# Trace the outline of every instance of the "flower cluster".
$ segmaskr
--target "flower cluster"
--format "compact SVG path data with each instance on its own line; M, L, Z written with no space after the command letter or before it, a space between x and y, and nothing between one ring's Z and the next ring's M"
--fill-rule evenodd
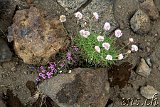
M134 44L132 45L130 51L129 49L126 53L122 53L118 54L118 50L114 45L116 39L110 36L106 36L104 32L109 31L111 30L111 26L109 22L105 22L103 26L103 30L105 31L101 31L104 33L98 33L94 32L91 30L87 30L83 28L83 29L79 31L79 36L76 37L75 40L76 45L82 50L82 53L88 61L94 62L95 64L98 63L105 63L106 65L111 62L109 61L117 60L121 60L125 58L129 53L133 52L138 51L138 46ZM114 32L114 36L118 39L119 38L123 35L122 31L120 29L116 29ZM79 12L78 12L74 14L76 15L75 16L78 20L83 19L83 14ZM99 16L97 12L93 12L93 17L95 20L99 20ZM133 38L129 38L129 43L133 43L134 42Z
M45 79L43 80L51 78L53 75L54 74L57 72L56 65L57 64L53 63L50 62L48 66L49 67L41 66L38 68L38 76L36 80L37 81L39 81Z
M38 67L37 73L38 71L38 77L36 79L37 82L48 79L52 77L57 74L63 73L64 72L68 70L66 69L69 69L69 64L71 64L75 63L76 58L75 57L73 54L73 53L77 53L78 49L79 50L76 46L72 46L66 53L66 54L61 55L61 60L56 62L57 61L51 62L50 61L47 65ZM71 73L71 70L68 71L68 73Z

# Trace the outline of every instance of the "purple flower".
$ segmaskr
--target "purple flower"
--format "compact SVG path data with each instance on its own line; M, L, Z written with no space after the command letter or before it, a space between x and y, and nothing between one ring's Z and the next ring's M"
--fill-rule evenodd
M48 79L52 77L52 75L51 75L47 77L49 78Z
M47 72L46 75L50 75L50 72Z
M68 61L72 60L72 57L71 52L67 52L67 60L70 60Z
M45 79L46 79L46 75L44 74L42 74L42 78Z
M39 76L42 77L43 73L39 73Z
M40 66L40 70L44 73L46 72L46 69L42 66Z
M54 63L55 64L49 63L49 67L48 67L51 71L52 72L56 70L56 64Z

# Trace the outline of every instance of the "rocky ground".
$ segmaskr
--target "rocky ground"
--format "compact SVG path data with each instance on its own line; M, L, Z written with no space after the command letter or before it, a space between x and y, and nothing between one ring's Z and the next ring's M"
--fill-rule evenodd
M77 107L135 107L160 107L160 95L159 97L160 89L160 18L159 14L160 10L160 0L77 0L76 2L72 0L0 0L0 107ZM76 19L73 14L78 11L85 13L87 18L92 15L92 12L98 12L100 16L99 24L93 27L93 29L99 31L106 21L110 22L112 27L109 33L112 34L115 29L118 28L122 30L123 36L117 41L117 45L122 46L126 45L128 42L128 38L133 37L135 44L139 46L139 51L130 55L125 60L119 61L110 67L106 68L74 68L69 74L60 74L37 85L35 81L37 75L38 75L32 64L40 64L43 62L45 65L50 56L54 56L62 47L68 46L69 39L67 37L72 38L75 36L78 30L83 23L76 24ZM67 16L67 21L61 25L57 20L62 14ZM152 98L151 97L156 93L159 93ZM51 35L55 35L52 39Z

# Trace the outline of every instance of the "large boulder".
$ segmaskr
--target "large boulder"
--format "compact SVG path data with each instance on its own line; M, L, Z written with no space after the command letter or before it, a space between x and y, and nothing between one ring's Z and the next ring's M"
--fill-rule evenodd
M12 0L0 0L0 36L3 35L4 36L7 31L7 27L11 25L12 21L12 20L16 6L16 2L15 2Z
M64 28L62 24L58 19L48 18L47 17L42 10L39 10L39 9L35 7L30 7L32 8L28 9L17 11L14 17L14 22L10 28L9 29L9 33L8 37L12 37L13 35L14 44L14 48L17 55L21 58L22 58L25 63L32 64L47 64L47 63L52 56L56 55L56 53L63 47L68 45L69 41L67 38L67 35Z
M6 42L1 38L0 39L0 62L8 61L11 60L12 56L12 53L9 48Z
M154 20L158 18L159 16L159 12L156 6L155 5L153 0L148 0L144 1L142 4L141 2L141 6L142 10L146 12L150 18Z
M160 11L160 0L154 0L155 4L159 11Z
M144 34L149 32L151 28L150 20L147 14L141 10L139 9L133 16L130 21L130 24L133 31L139 34Z
M39 90L42 92L47 95L55 102L61 107L105 107L109 97L109 90L108 73L106 69L97 69L81 68L77 68L71 71L73 72L70 74L61 74L46 81L44 81L41 85L40 83Z

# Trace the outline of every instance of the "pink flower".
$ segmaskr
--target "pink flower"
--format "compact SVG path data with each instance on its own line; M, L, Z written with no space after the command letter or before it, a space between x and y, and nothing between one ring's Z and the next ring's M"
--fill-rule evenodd
M104 30L108 31L109 30L110 30L111 27L109 22L107 22L104 24L104 28L103 26Z
M112 60L112 56L111 55L107 55L106 58L106 60Z
M99 46L95 46L95 50L99 53L100 53L100 47Z
M90 35L90 32L89 31L81 30L79 32L81 36L82 36L86 38Z
M99 16L97 12L93 12L93 15L96 20L100 19L99 18Z
M103 42L104 40L104 36L98 36L97 39L99 42Z
M132 45L131 47L131 51L138 51L138 46L136 45Z
M118 55L118 60L122 60L124 57L122 53Z
M76 15L74 16L80 20L81 18L82 20L83 15L81 14L83 13L77 12L73 15Z
M120 29L116 29L118 30L115 30L115 36L118 38L122 36L122 33Z
M110 46L110 44L108 43L103 43L102 46L103 47L107 50L109 50Z

